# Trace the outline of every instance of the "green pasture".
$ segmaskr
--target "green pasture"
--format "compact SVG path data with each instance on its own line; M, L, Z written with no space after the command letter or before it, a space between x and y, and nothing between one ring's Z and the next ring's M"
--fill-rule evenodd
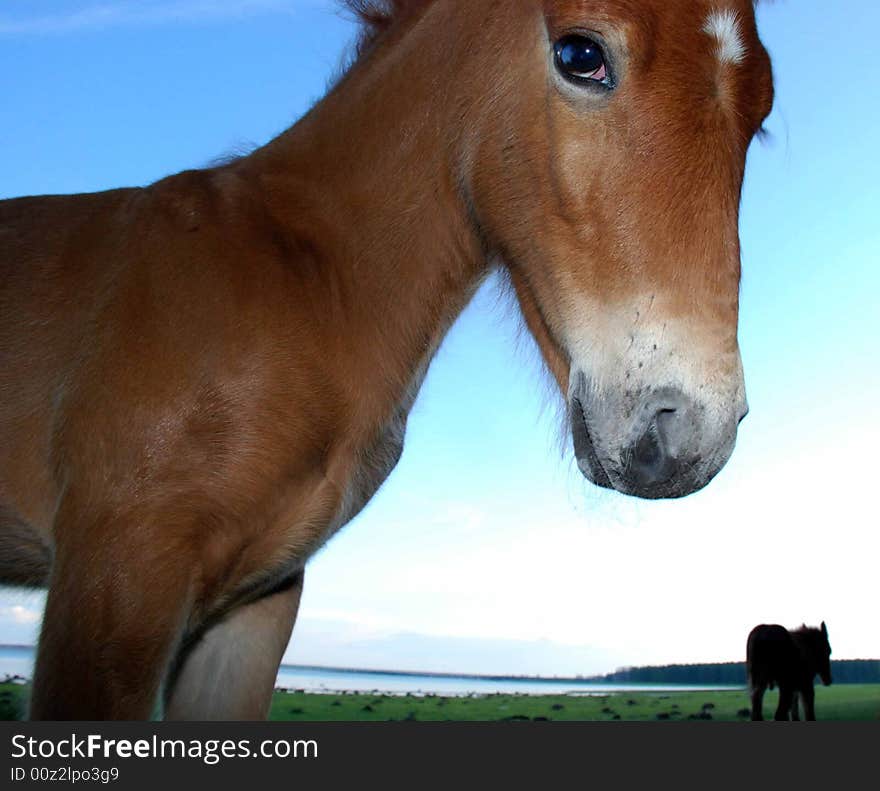
M320 694L275 692L270 719L280 721L646 721L669 722L694 720L707 721L734 721L748 719L748 698L745 690L650 692L626 692L592 696L568 695L486 695L466 697L360 694ZM880 720L880 684L864 685L838 685L816 688L817 720L855 721ZM0 719L18 719L24 710L27 687L3 683L0 687ZM772 719L778 693L768 691L764 703L765 718Z

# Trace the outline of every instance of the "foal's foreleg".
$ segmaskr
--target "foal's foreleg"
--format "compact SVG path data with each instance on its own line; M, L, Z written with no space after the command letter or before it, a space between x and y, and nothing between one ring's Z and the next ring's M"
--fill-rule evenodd
M777 721L788 721L794 695L794 690L790 687L786 685L780 684L779 689L779 700L774 719Z
M816 721L815 710L815 692L811 683L803 688L801 693L802 695L804 706L804 718L808 721Z
M302 590L303 571L284 588L254 602L238 607L205 632L196 643L183 649L165 689L165 718L175 720L259 720L267 717L282 656L287 646L296 617Z
M30 716L35 719L72 720L149 719L169 659L185 623L189 607L192 562L184 547L163 545L152 536L148 523L109 524L102 533L63 535L57 542L36 662Z
M756 684L751 687L750 693L751 703L751 721L763 721L763 698L766 690L766 686L762 684Z
M792 721L800 721L799 710L799 694L796 690L792 696L791 709L790 709Z

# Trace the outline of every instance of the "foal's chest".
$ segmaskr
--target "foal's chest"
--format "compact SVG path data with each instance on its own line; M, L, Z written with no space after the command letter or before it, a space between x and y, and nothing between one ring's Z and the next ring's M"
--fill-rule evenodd
M357 515L375 494L391 473L400 459L403 449L407 418L407 413L400 409L387 424L374 442L361 450L357 455L338 512L328 530L328 537L334 533Z

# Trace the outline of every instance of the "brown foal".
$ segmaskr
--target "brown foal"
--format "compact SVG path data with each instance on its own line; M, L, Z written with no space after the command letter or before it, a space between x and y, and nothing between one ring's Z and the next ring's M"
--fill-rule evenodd
M771 63L757 36L752 0L398 0L357 4L366 24L357 60L329 94L294 126L252 154L219 167L177 174L146 187L82 195L30 197L0 202L0 582L49 588L30 705L33 718L145 718L161 698L168 718L265 717L278 665L294 624L307 558L369 500L400 458L408 412L442 337L490 270L500 267L509 275L527 323L569 405L575 452L583 474L599 485L641 497L679 497L703 487L727 461L746 407L737 333L739 275L738 211L747 147L772 107Z

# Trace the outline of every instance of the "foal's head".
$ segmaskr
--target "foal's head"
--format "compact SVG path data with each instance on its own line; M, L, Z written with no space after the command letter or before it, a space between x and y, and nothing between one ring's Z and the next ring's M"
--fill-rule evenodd
M819 676L823 684L827 686L832 683L831 666L830 658L832 653L828 637L827 627L824 620L819 628L802 626L795 630L792 634L811 673Z
M469 186L474 209L490 244L508 269L526 319L568 401L577 460L584 475L599 485L650 498L683 496L702 487L718 472L733 451L737 428L747 409L737 332L740 261L738 213L747 147L771 109L773 91L770 60L757 35L752 0L538 0L520 3L481 3L482 68L473 76L493 88L474 134Z
M447 131L455 180L489 253L506 266L528 324L569 403L574 444L581 471L596 484L651 498L683 496L704 486L732 453L738 425L747 410L737 332L740 262L738 213L747 147L771 109L773 88L769 58L758 37L751 0L389 0L384 3L357 2L377 29L396 15L407 19L417 57L407 74L430 84L438 119L445 105L459 129Z

